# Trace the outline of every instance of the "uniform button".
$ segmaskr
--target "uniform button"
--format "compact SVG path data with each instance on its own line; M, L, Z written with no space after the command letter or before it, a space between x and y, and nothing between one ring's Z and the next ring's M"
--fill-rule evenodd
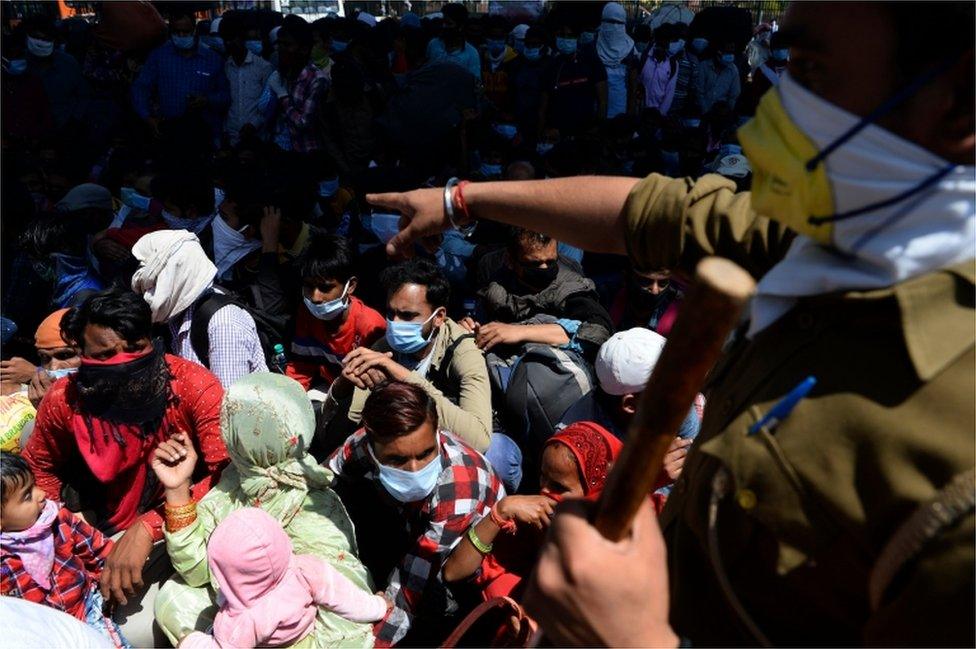
M800 329L805 330L810 329L814 323L814 319L812 315L808 312L800 312L797 317L797 324Z
M740 507L745 510L751 510L757 505L757 496L752 490L745 488L738 490L736 495L736 499Z

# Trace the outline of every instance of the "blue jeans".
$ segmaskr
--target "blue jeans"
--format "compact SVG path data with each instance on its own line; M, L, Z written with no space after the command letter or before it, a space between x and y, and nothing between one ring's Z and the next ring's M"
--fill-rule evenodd
M501 479L508 494L516 493L522 479L522 454L521 450L515 441L504 433L493 432L490 444L484 455Z

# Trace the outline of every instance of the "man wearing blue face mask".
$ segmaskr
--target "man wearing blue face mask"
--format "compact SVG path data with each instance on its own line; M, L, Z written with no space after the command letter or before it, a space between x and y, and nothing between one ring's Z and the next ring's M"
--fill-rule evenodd
M555 32L555 55L542 79L543 99L540 106L540 132L550 128L557 128L563 137L584 131L607 116L607 77L605 68L596 56L579 50L575 32L570 25L561 25Z
M2 109L3 119L2 129L4 137L16 140L35 140L49 136L54 127L49 105L43 83L37 74L29 72L24 29L18 29L2 39L2 83L0 87L2 94Z
M974 130L974 4L852 3L791 2L781 30L790 43L790 68L737 135L753 171L752 191L737 193L728 178L603 178L473 184L462 187L469 216L521 224L594 250L627 254L642 272L666 265L689 273L706 254L732 258L759 281L747 311L749 325L731 341L709 379L709 395L700 435L659 520L647 507L636 517L628 539L609 544L588 521L589 509L570 505L557 514L524 604L555 645L663 646L816 644L826 646L974 646L973 464L976 378L976 316L973 299L976 276L976 134ZM445 228L442 188L367 199L406 215L410 230L391 242L391 253ZM799 386L807 389L788 417L770 426L756 423Z
M318 235L311 240L307 251L296 261L296 270L302 280L302 304L297 307L291 357L286 369L286 375L300 382L306 391L325 381L324 390L341 375L343 358L359 347L371 347L383 337L386 329L386 322L382 315L354 296L357 285L354 269L353 249L346 239L332 235Z
M426 54L428 61L432 63L452 63L464 69L474 76L476 80L481 80L481 64L477 49L465 40L463 31L468 19L468 12L462 3L449 3L443 7L443 21L440 35L429 41Z
M744 114L753 114L762 96L771 88L779 84L781 78L786 72L789 56L788 44L779 31L771 35L769 43L770 47L770 56L752 73L750 81L743 92L743 99L740 103L740 108Z
M540 26L534 25L525 32L522 52L510 65L508 92L509 96L508 104L512 109L516 125L524 140L530 143L536 141L539 130L540 109L543 95L543 77L550 59L545 30Z
M160 134L160 127L168 121L189 115L204 122L214 135L219 133L222 115L229 102L229 86L221 55L200 44L195 34L195 20L190 12L177 10L169 19L170 39L150 54L131 88L131 97L134 110L150 127L155 134ZM158 104L153 104L153 96L158 100Z
M403 380L420 386L430 394L436 404L443 426L477 450L484 452L491 442L492 424L490 384L483 354L477 347L471 334L447 316L450 288L441 270L431 262L417 259L393 266L382 273L381 280L387 292L387 318L385 338L372 347L360 346L344 358L342 375L333 383L323 411L325 418L330 420L340 412L352 422L359 422L364 403L371 389L385 380ZM346 425L340 420L335 425Z
M240 13L232 13L221 21L221 29L224 36L228 56L224 66L224 71L229 83L230 104L223 127L224 135L232 146L236 145L241 138L256 134L264 125L264 116L258 104L266 83L273 70L272 65L260 56L260 47L257 52L253 51L255 41L260 46L261 41L247 37L256 35L256 30L249 30Z
M734 107L741 91L740 73L736 65L736 45L734 41L722 42L715 50L711 58L703 61L698 67L695 85L697 107L699 114L706 115L720 105L730 113Z
M436 646L458 621L458 602L441 577L441 565L471 525L490 513L492 506L506 494L500 481L483 456L459 439L445 423L434 396L414 383L394 381L377 386L364 404L362 416L363 429L348 438L327 463L336 477L333 485L345 505L356 528L359 556L372 574L375 583L395 605L384 620L376 626L377 645Z
M49 17L35 14L24 21L22 29L26 34L27 70L41 78L56 130L64 128L70 123L82 121L91 97L91 90L82 73L80 65L71 55L57 49L55 42L55 28Z
M488 21L482 59L481 77L483 82L483 91L497 118L501 121L510 121L512 111L510 87L513 63L518 59L518 53L506 44L506 36L509 30L507 22L500 16L490 16Z

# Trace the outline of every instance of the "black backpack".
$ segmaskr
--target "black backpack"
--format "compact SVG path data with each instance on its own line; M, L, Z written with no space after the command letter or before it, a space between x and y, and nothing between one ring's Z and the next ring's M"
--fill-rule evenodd
M238 306L250 314L254 321L265 359L270 370L273 366L274 346L280 344L287 348L286 342L288 321L287 316L280 314L274 314L248 303L239 296L221 289L226 292L207 291L196 303L191 321L190 338L191 346L202 364L209 369L209 341L208 326L211 319L218 310L228 305ZM257 297L257 291L253 291Z

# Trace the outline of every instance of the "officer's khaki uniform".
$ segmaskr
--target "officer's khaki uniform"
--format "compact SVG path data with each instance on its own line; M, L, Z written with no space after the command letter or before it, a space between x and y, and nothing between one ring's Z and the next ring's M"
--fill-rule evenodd
M668 544L672 621L677 632L697 644L757 644L724 592L730 589L757 626L774 644L974 644L974 520L971 509L940 532L897 572L874 611L869 602L869 576L884 546L906 519L953 479L974 466L974 332L974 263L970 262L885 289L801 298L793 310L751 340L741 339L713 372L702 429L660 521ZM733 259L758 278L784 255L795 234L751 211L748 194L734 194L734 183L714 175L696 181L652 175L635 187L625 206L628 251L636 268L647 271L664 266L690 269L706 253ZM747 429L803 379L815 375L817 387L774 432L747 436ZM726 574L730 588L722 589L718 575Z

